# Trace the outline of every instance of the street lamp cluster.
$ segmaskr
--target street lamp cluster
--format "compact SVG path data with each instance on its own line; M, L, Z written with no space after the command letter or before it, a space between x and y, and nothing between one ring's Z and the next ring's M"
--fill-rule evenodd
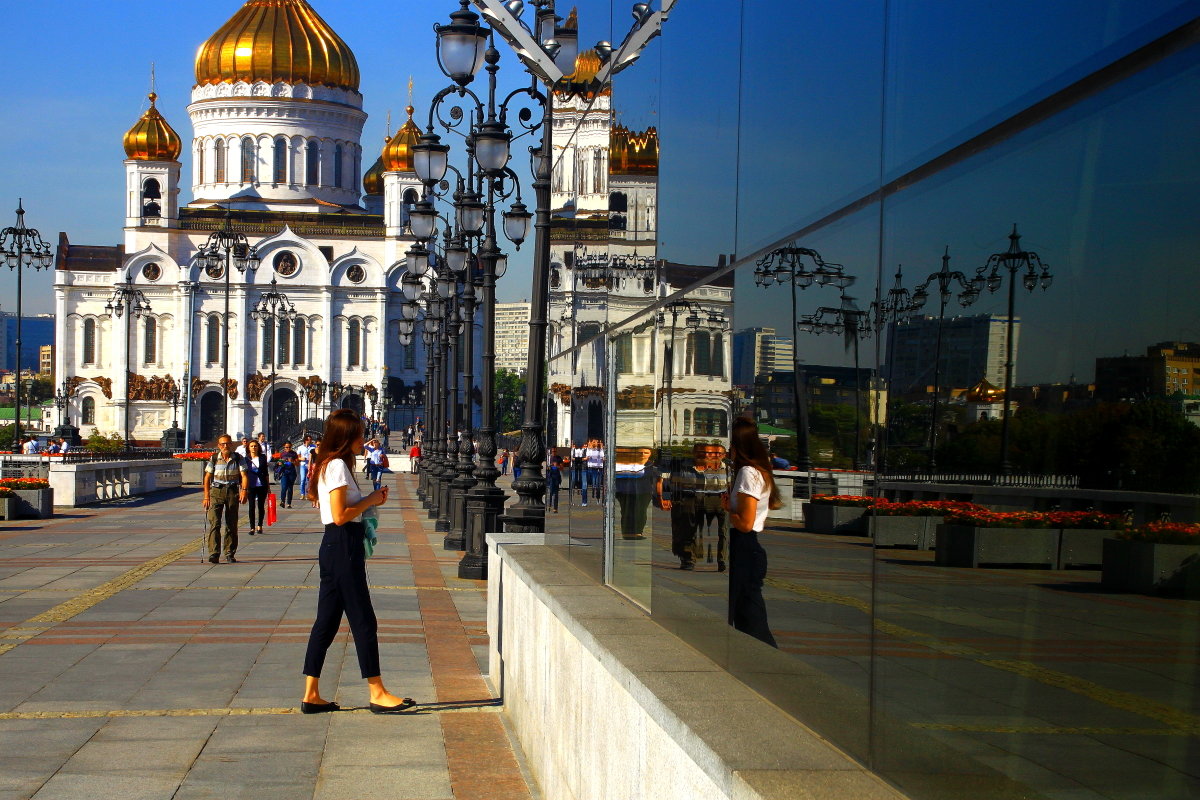
M256 320L264 323L266 330L270 332L269 337L264 337L264 345L269 345L271 362L270 386L267 396L268 400L264 405L267 417L267 441L278 447L275 437L274 423L277 413L274 393L279 347L279 319L295 321L297 317L297 312L287 295L278 290L277 280L273 277L268 291L262 293L250 316Z
M130 337L133 319L140 319L150 313L151 307L143 292L133 285L131 274L127 271L125 277L125 281L116 285L109 300L104 307L106 315L111 319L114 315L118 320L125 318L124 345L126 352L126 373L124 378L125 392L123 413L125 446L128 451L133 445L130 427L130 385L134 372L136 344L131 344Z
M991 294L1002 288L1007 271L1008 285L1004 395L999 472L1011 475L1009 452L1016 286L1018 278L1026 290L1048 289L1054 278L1037 253L1021 249L1020 236L1014 223L1008 250L990 255L972 276L950 268L949 247L943 253L941 269L930 274L910 292L904 288L902 271L898 269L894 286L871 303L868 310L859 309L845 291L856 279L845 273L841 265L825 262L815 250L789 245L772 251L756 262L755 284L764 288L783 283L792 283L791 303L793 330L798 333L842 333L855 353L855 467L860 468L859 378L859 339L921 313L934 291L940 301L933 366L933 387L928 438L930 474L935 473L940 394L942 336L946 305L956 293L959 304L965 308L977 302L985 289ZM812 468L808 438L807 387L799 357L799 346L793 346L794 398L798 448L797 467L806 471ZM835 287L841 290L842 304L838 307L821 306L815 313L796 317L796 288L805 289L814 285ZM889 354L889 372L894 371L895 354Z
M667 425L666 436L661 435L662 420L660 417L660 440L670 445L675 445L673 404L674 388L676 331L679 317L684 315L684 327L692 332L704 329L726 330L729 322L728 317L723 313L715 309L706 308L698 302L685 299L678 299L663 305L656 316L659 328L666 328L666 318L670 316L670 330L664 349L664 371L666 378L665 388L667 411L666 418Z
M23 280L24 268L31 267L36 270L49 269L53 263L53 255L49 244L42 239L38 230L25 227L23 203L19 199L16 225L4 228L0 233L0 256L10 269L17 270L17 311L15 331L14 431L12 439L14 446L19 444L21 437L20 411L21 407L21 374L23 299Z
M436 25L438 65L453 83L433 96L426 130L413 149L413 168L424 187L423 197L410 211L409 226L416 243L407 251L407 273L402 281L401 343L411 345L418 322L427 353L426 427L419 491L448 549L466 550L458 569L460 577L485 578L484 534L497 528L506 495L496 486L494 394L495 285L507 269L507 257L498 248L496 216L498 203L509 205L501 213L503 234L518 248L528 236L532 215L522 201L518 176L509 166L512 141L544 127L547 100L533 85L497 100L497 76L500 55L488 30L464 0L447 25ZM479 306L483 314L480 428L472 432L474 321ZM450 165L450 147L435 130L435 124L463 139L466 157L463 171ZM522 130L516 134L507 122L514 99L542 108L538 119L526 105L515 116ZM486 96L481 97L468 87L482 68L487 74ZM539 195L539 220L548 213L548 194L535 182ZM444 215L437 210L438 201L449 204L453 213ZM453 193L448 195L447 171L455 174ZM442 116L442 105L453 105L449 121ZM533 149L535 173L542 159L539 150ZM443 240L436 242L440 223Z

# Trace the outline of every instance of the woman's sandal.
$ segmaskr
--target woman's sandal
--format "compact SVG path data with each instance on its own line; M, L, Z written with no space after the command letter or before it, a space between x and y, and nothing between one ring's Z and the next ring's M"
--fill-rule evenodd
M302 714L313 714L331 712L340 710L340 706L335 702L330 702L321 704L315 703L302 702L300 706Z
M369 703L369 710L375 714L393 714L400 713L417 705L412 698L404 698L399 704L392 706L386 706L374 703Z

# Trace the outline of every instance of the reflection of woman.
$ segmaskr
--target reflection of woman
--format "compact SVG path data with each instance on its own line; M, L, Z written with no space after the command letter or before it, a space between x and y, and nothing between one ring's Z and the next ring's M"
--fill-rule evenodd
M661 479L658 469L649 463L654 452L649 448L630 448L618 447L614 467L614 490L619 510L619 528L622 538L629 540L646 538L644 532L650 500L657 492L661 492Z
M268 458L258 440L248 441L247 472L249 483L248 499L249 535L262 534L265 521L265 503L270 490Z
M768 453L758 435L758 426L751 419L737 418L732 425L730 456L736 474L728 497L729 519L732 534L730 543L729 622L734 628L773 646L777 645L768 625L766 609L762 589L767 570L767 554L758 541L758 535L763 530L769 509L782 506L772 475Z

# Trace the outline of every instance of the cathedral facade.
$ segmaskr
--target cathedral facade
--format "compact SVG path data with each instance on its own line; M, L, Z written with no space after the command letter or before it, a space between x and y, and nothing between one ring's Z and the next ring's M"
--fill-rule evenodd
M404 348L398 343L399 285L408 246L407 211L422 190L412 170L411 148L419 134L411 115L363 176L361 134L365 120L355 54L305 0L250 0L198 49L191 101L191 201L181 206L181 139L157 107L158 97L125 137L124 244L116 247L79 246L60 236L55 270L57 371L72 387L68 421L83 432L126 433L141 444L156 441L177 418L191 440L210 442L220 435L271 431L277 442L295 436L305 419L321 419L331 408L346 407L381 419L385 392L396 403L416 406L423 388L425 362L419 344ZM211 237L221 229L243 235L259 258L257 270L230 269L199 256ZM265 294L284 294L295 314L254 314ZM118 297L133 298L149 307L137 315L132 300L122 315ZM392 425L410 422L411 408L392 417ZM176 408L172 385L183 388Z

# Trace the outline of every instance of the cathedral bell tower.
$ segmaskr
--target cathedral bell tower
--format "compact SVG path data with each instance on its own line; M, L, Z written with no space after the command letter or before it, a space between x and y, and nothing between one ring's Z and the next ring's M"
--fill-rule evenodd
M126 228L149 227L175 227L178 219L179 182L181 165L178 160L182 147L182 140L156 108L157 95L151 91L149 95L150 107L124 137L126 180Z

